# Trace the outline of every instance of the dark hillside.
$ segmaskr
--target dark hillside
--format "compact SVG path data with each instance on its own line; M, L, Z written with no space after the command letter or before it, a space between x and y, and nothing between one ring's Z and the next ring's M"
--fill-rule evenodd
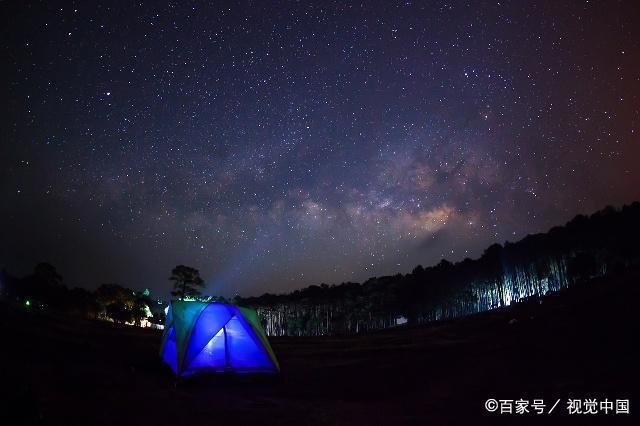
M92 425L137 424L235 424L411 424L446 424L452 419L494 422L497 415L486 414L482 405L487 398L524 399L590 398L631 399L632 414L637 388L639 349L636 341L639 334L636 304L640 271L635 271L574 286L543 299L428 326L392 329L353 337L283 337L270 339L282 366L281 377L207 377L175 384L171 373L158 359L159 333L133 327L34 314L2 306L0 325L6 344L2 353L2 412L12 417L10 424L59 424L63 420ZM552 417L545 424L566 422L564 405ZM603 424L624 420L624 415L601 417Z

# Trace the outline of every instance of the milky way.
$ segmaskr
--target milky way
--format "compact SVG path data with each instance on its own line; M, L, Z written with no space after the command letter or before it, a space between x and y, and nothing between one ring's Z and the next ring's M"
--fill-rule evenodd
M316 283L336 283L410 271L416 265L478 256L488 244L518 239L563 223L576 214L640 199L639 140L640 16L635 2L452 2L386 1L349 5L344 2L190 2L130 4L126 2L2 2L4 77L0 185L2 191L0 264L15 274L27 273L38 260L56 265L69 284L93 288L106 281L167 295L170 268L181 263L199 268L211 294L282 292Z

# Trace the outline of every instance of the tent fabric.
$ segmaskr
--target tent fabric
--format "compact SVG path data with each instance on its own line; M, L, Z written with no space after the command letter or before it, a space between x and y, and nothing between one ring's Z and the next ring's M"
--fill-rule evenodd
M163 361L168 364L177 376L185 376L202 372L228 372L245 373L262 372L275 373L279 372L279 364L265 334L255 310L217 302L171 301L167 314L160 352Z

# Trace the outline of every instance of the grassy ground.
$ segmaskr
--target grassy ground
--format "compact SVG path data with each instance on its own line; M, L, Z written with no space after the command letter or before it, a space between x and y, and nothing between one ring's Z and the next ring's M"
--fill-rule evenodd
M566 417L565 398L631 399L632 417L639 376L638 273L586 284L544 299L542 304L522 305L421 328L399 328L362 336L325 338L274 338L271 343L283 369L278 378L213 376L176 384L169 369L160 363L158 353L160 334L151 330L28 313L5 305L0 308L0 330L2 337L0 411L3 425L24 424L148 425L271 424L321 425L330 424L451 424L488 423L522 424L533 420L538 424L586 424L586 417ZM555 413L546 417L487 414L483 406L486 399L544 398L549 404L563 398ZM610 415L587 419L608 425L622 421L631 423L634 418Z

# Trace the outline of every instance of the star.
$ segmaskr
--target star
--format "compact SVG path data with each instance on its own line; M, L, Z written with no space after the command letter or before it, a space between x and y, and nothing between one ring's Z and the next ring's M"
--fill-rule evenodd
M144 283L160 294L167 291L166 272L179 263L193 264L220 294L284 292L321 282L361 281L439 262L443 253L451 261L482 255L482 249L508 236L543 232L575 215L634 200L640 173L632 160L640 157L640 145L636 143L638 56L630 54L638 44L629 28L640 25L631 4L533 8L504 2L469 8L457 4L404 2L398 8L381 1L365 7L288 2L275 12L267 2L232 7L144 2L131 8L98 0L93 8L50 9L41 4L24 6L7 25L4 45L9 68L2 156L3 217L12 217L0 253L3 264L30 268L40 255L60 259L59 269L72 282L91 288L97 280Z

